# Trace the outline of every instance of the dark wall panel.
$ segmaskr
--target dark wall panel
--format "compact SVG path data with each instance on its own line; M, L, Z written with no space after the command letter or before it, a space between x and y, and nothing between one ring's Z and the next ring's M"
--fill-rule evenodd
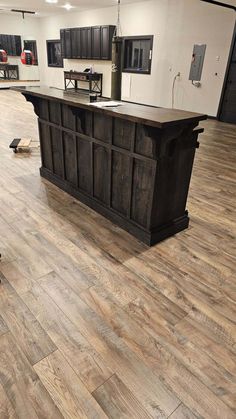
M94 145L94 196L102 202L109 205L109 151L104 147L95 143Z
M40 118L45 120L48 121L49 119L49 105L47 100L43 99L38 102L39 112Z
M49 101L49 112L50 122L60 125L61 123L61 106L59 102L51 101Z
M61 178L64 178L64 165L63 150L62 143L61 132L58 128L51 127L52 150L53 152L53 161L54 173Z
M105 142L110 143L112 140L112 117L108 116L98 113L94 113L94 136L95 138Z
M149 162L137 159L134 159L133 178L132 204L131 213L131 218L138 223L144 227L148 226L147 225L148 215L148 209L151 205L152 194L151 192L153 188L152 181L154 174Z
M126 120L116 118L114 121L114 135L113 144L117 146L125 149L130 150L132 141L134 139L135 133L135 123L130 122Z
M155 155L155 144L156 146L158 141L157 134L157 129L151 128L153 127L148 127L148 128L141 124L137 124L137 128L135 144L135 152L138 154L143 155L149 157L154 157Z
M77 167L77 155L76 140L75 136L72 135L65 132L63 134L63 147L64 153L65 175L65 179L69 182L73 184L75 186L77 186L78 182Z
M128 215L129 211L130 199L129 201L131 183L130 182L130 169L131 161L130 157L122 153L117 152L113 150L112 157L112 197L111 201L112 203L112 207L120 213L124 215Z
M76 119L76 118L71 109L68 105L63 105L62 110L62 123L65 128L68 128L74 131L75 131Z
M42 165L52 172L53 172L53 164L52 155L51 140L50 129L48 125L39 122L40 138L41 145L42 161Z
M80 189L91 195L92 193L92 184L93 174L92 169L93 171L92 164L92 143L89 141L85 140L81 138L77 138L78 150L78 173L79 189Z

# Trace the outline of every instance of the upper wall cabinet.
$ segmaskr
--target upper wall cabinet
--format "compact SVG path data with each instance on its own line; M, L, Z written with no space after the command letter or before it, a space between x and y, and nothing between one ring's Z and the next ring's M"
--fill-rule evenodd
M111 59L112 51L112 38L114 33L115 27L116 26L102 26L101 29L101 59L104 60L109 60Z
M81 41L81 52L82 50L81 57L83 59L91 59L92 57L91 51L92 49L91 29L91 27L86 27L84 28L79 28L76 30L80 30L81 34L80 43Z
M105 60L111 60L112 48L112 39L115 28L115 26L100 26L79 28L63 29L60 31L62 50L62 54L63 58L82 59Z
M0 34L0 50L1 48L5 50L9 56L20 56L22 51L21 40L21 36L13 35L4 35Z
M81 58L81 31L75 28L76 29L71 29L71 58L75 59L77 58Z
M101 59L101 27L99 26L95 27L93 27L91 28L92 32L92 55L94 59Z

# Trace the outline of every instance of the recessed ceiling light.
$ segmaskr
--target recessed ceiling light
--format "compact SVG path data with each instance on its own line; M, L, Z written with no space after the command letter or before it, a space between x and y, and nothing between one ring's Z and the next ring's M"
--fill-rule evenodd
M75 7L68 3L63 6L62 7L69 11L70 10Z
M48 3L58 3L58 0L44 0Z

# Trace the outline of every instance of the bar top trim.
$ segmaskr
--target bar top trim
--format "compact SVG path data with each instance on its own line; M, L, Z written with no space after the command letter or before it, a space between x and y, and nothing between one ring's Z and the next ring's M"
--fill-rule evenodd
M27 96L29 95L46 99L62 102L68 105L81 108L95 112L103 113L112 117L116 117L151 126L160 128L164 128L170 126L179 125L188 123L196 122L207 119L207 115L180 110L154 107L146 105L141 105L128 102L120 102L123 104L115 108L98 108L89 103L89 99L88 95L75 93L70 93L59 89L40 86L38 87L15 87L10 89L21 93ZM107 100L103 98L100 100Z

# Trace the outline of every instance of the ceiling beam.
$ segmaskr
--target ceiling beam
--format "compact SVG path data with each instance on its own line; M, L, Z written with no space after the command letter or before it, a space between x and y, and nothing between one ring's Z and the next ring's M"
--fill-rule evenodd
M200 1L208 3L218 6L223 7L234 10L235 11L236 11L236 7L232 5L226 3L218 2L220 1L210 0L202 0Z

